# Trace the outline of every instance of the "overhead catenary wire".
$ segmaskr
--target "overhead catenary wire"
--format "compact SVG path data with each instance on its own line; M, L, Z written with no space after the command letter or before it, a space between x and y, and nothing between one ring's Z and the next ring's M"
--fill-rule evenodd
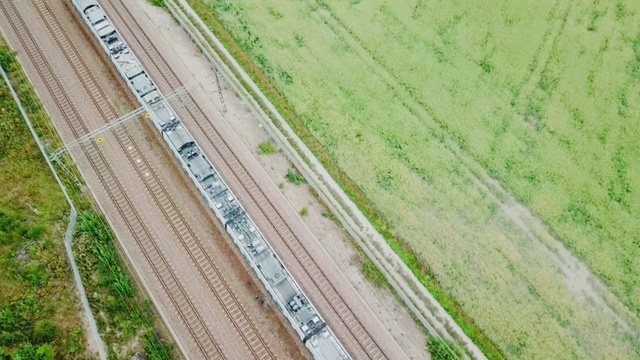
M89 132L65 144L51 153L50 158L55 162L59 157L73 148L98 138L98 136L118 126L123 125L129 121L139 119L142 115L147 113L147 110L143 107L138 107L138 108L126 114L115 120L109 121L104 125ZM217 78L217 73L210 73L201 80L177 89L165 96L167 100L177 97L189 92L192 89L202 85L209 78L215 74Z

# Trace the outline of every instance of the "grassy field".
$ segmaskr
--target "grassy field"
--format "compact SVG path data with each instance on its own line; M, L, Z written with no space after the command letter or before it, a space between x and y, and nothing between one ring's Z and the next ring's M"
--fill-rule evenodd
M347 174L340 182L367 197L357 199L363 207L373 206L380 228L405 243L441 289L455 299L451 308L462 310L467 329L493 357L532 359L547 358L639 358L640 270L640 123L640 3L629 1L545 1L526 3L504 0L439 4L422 0L407 2L396 1L190 0L200 12L215 15L208 21L219 21L238 44L259 71L252 76L264 74L293 115L321 146L313 148L334 173ZM625 331L607 310L559 267L553 237L563 243L607 285L601 292L631 329ZM534 233L519 220L524 209L509 202L512 195L548 227L548 237Z
M78 303L62 241L69 217L68 206L23 120L6 84L0 79L0 182L0 359L12 354L14 358L30 359L83 358L86 342L81 323ZM0 61L7 70L15 70L10 51L0 43Z

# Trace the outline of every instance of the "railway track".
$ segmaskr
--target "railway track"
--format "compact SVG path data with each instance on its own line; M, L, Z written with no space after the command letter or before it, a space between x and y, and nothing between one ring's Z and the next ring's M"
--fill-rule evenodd
M156 246L151 234L142 221L111 167L94 142L82 147L84 153L116 208L125 221L128 228L143 251L144 256L152 265L153 272L161 281L162 286L170 294L171 300L178 310L180 316L186 324L193 324L188 329L194 338L197 345L204 354L214 354L219 352L213 338L206 338L196 334L202 334L206 327L204 323L193 306L160 250ZM83 135L88 129L81 119L79 113L62 86L59 79L51 68L15 6L10 0L0 0L0 6L7 17L11 26L32 62L43 79L46 86L60 112L76 137ZM213 356L209 359L222 359L222 356Z
M194 232L163 184L138 146L124 127L119 127L114 130L121 147L141 177L145 186L160 208L164 216L176 234L179 240L195 266L237 331L238 335L242 338L254 359L273 359L275 356L251 320L249 315L232 291L219 269L204 248L201 241ZM55 34L62 32L63 36L55 39L66 56L73 55L82 62L83 67L77 68L78 76L91 75L90 71L69 39L67 34L61 31L61 25L53 12L49 11L50 19L43 18L47 24L55 24L58 29L49 28ZM92 75L90 89L96 88L100 90L95 101L105 119L112 119L117 118L118 114L98 85ZM32 0L35 2L47 6L43 0ZM39 10L41 14L48 14Z
M155 245L151 234L145 226L116 176L110 165L95 143L91 143L82 146L84 153L116 208L125 221L127 226L142 249L145 257L152 265L153 272L161 281L162 285L171 296L172 303L180 310L179 314L185 323L194 325L188 329L193 335L198 346L203 353L215 353L216 345L212 338L208 339L195 336L206 327L180 285L178 280L172 272L169 265L163 257L160 251ZM9 24L16 34L25 51L43 80L56 105L62 114L65 120L76 137L80 136L88 131L79 113L67 94L45 57L13 3L7 0L0 0L0 7L7 17ZM221 355L210 359L222 359Z
M232 291L219 269L204 248L202 243L196 235L148 161L143 155L138 145L124 127L117 127L114 131L119 144L127 156L128 160L136 169L145 186L156 202L198 271L220 304L226 315L247 347L253 358L258 359L274 359L274 355L251 320L249 315ZM80 79L89 79L88 90L96 106L105 119L113 119L118 117L117 112L102 90L65 32L55 14L43 0L32 0L43 20L53 35L58 45L65 55L70 64L78 64L82 66L74 66L74 70ZM205 327L205 334L213 338L208 328ZM217 352L222 354L221 350L217 347ZM88 85L83 82L84 87Z
M266 217L301 266L335 312L344 326L355 339L369 359L386 359L390 358L378 344L369 332L360 321L321 268L316 263L310 253L288 224L279 210L271 202L259 186L251 174L239 160L227 142L221 135L208 117L189 93L184 96L185 109L204 133L208 135L207 139L218 152L220 156L252 198L260 212ZM110 5L117 14L146 54L153 65L158 71L172 90L180 88L184 85L162 56L157 48L146 34L143 28L121 0L112 0Z
M123 219L170 299L202 354L206 359L224 359L223 353L183 288L164 255L155 242L149 230L138 214L110 165L95 143L90 143L82 146L83 151L117 210ZM0 7L8 19L9 23L44 82L53 99L76 138L85 134L89 131L63 87L25 23L14 4L8 0L0 0ZM34 0L33 3L81 82L84 88L105 119L114 118L115 111L81 57L64 31L55 15L44 1ZM174 220L170 222L178 233L191 232L172 200L154 174L155 183L144 182L152 195L164 192L167 196L162 199L153 196L160 203L161 199L165 205L171 204L174 208L174 213L164 213L172 219L180 219L181 223ZM145 160L133 162L130 151L136 149L136 155L141 155L139 149L129 136L121 131L117 136L119 143L133 164L137 164L137 169L142 178L150 176L153 172L147 161L141 156L137 158ZM238 302L223 281L209 282L214 292L222 295L227 302ZM269 349L253 345L250 349L256 359L274 358ZM250 345L259 342L260 338L251 337L252 332L246 324L242 324L243 337ZM244 313L242 309L228 309L227 315L235 320ZM201 271L210 278L214 278L210 268Z

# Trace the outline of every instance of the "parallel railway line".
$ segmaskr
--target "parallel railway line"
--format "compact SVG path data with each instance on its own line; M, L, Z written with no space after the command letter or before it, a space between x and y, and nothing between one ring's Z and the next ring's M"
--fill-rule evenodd
M211 120L188 92L184 97L186 110L201 130L208 135L207 139L219 153L220 157L233 172L235 176L249 194L259 210L268 220L273 228L283 240L298 262L338 316L340 320L357 342L369 359L386 359L390 358L378 344L369 332L360 321L321 268L317 264L302 242L295 234L278 209L272 204L251 174L240 161L227 142L213 125ZM114 0L109 3L148 57L152 64L162 76L171 89L177 89L184 86L178 77L161 55L158 49L148 37L136 18L121 0Z
M136 144L125 129L119 128L115 130L118 142L150 193L156 201L192 259L220 302L227 315L247 345L254 358L259 359L269 359L275 357L248 318L248 315L237 300L184 218ZM204 357L208 359L224 359L224 355L213 336L180 284L168 261L153 239L149 230L143 222L103 154L99 150L94 142L83 146L83 150L107 192L132 234L179 314ZM10 24L45 83L55 102L76 138L85 134L89 131L61 84L27 27L14 4L8 0L1 0L0 4L8 19ZM43 0L32 0L35 7L87 92L105 120L115 118L116 112L75 47L63 29L55 14Z
M218 268L204 248L201 241L194 232L148 161L143 155L137 143L132 140L131 136L124 127L116 127L114 131L119 144L127 156L130 162L136 169L146 188L152 196L190 258L220 304L225 313L255 359L271 359L275 357L251 320L249 315L234 294ZM95 79L68 37L54 13L43 0L31 0L36 4L40 14L61 49L71 64L76 63L76 58L82 66L73 68L80 79L90 79L91 88L99 88ZM117 118L117 112L102 90L92 93L92 98L105 120ZM209 329L205 327L205 332L212 338ZM217 352L223 353L218 347Z
M132 234L162 285L170 296L171 301L179 311L179 315L186 324L192 324L187 328L194 338L197 345L203 353L221 354L212 337L203 337L202 334L206 332L206 326L198 314L160 250L155 243L151 234L143 222L116 176L112 168L95 143L89 143L82 147L83 151L97 175L102 185ZM44 56L14 4L9 0L0 0L0 7L5 14L11 27L14 31L36 69L43 79L44 83L65 120L76 137L83 135L88 129L78 111ZM87 93L102 92L99 88L95 89L87 88ZM210 359L222 359L222 356L211 356Z

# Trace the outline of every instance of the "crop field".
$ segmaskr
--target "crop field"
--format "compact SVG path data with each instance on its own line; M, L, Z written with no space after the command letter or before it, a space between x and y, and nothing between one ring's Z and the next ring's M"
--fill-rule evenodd
M386 231L406 244L470 322L464 327L490 356L518 359L640 358L640 97L640 1L543 1L527 2L508 0L459 1L323 0L189 0L205 19L212 14L250 59L254 77L264 74L275 88L282 101L321 145L326 160L343 172L380 215Z

